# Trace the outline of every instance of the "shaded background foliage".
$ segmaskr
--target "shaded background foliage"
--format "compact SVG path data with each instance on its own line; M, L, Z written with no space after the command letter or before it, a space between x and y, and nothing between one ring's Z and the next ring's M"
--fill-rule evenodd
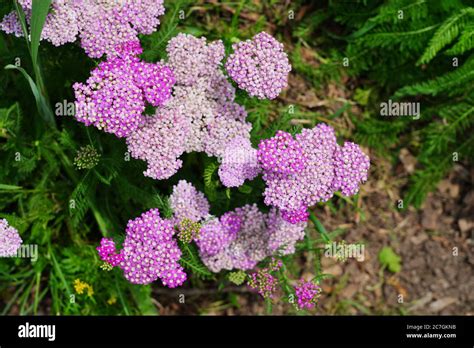
M472 134L474 107L474 10L467 1L442 0L438 1L418 0L364 1L309 1L262 1L218 2L165 1L166 13L158 30L151 35L141 37L145 60L154 61L166 58L165 48L168 40L180 32L223 40L228 53L233 42L247 38L264 29L285 43L293 68L290 78L290 88L274 101L260 101L238 90L236 101L246 107L253 125L252 142L271 136L279 129L292 132L324 121L335 127L339 136L361 142L371 154L388 158L395 166L401 149L408 149L417 159L416 169L402 192L405 208L410 204L419 207L426 196L451 169L455 151L463 164L473 159L474 141ZM3 260L0 264L0 311L4 314L156 314L160 312L159 293L167 292L158 283L148 286L131 285L125 281L119 270L101 271L95 248L102 236L122 237L128 220L151 208L158 207L166 217L171 214L167 200L171 187L181 179L190 181L209 198L212 213L217 215L247 203L257 203L264 210L261 195L264 183L258 178L237 189L226 189L219 184L216 159L195 153L184 155L184 167L169 180L157 181L144 177L145 163L132 159L128 162L124 141L90 127L86 128L71 116L56 116L54 125L48 125L39 113L28 83L20 73L5 69L0 75L0 215L18 229L25 243L39 245L39 259L34 263L24 259ZM25 39L0 33L0 66L14 64L19 58L22 67L38 82L39 65L52 110L59 104L73 101L72 83L87 80L91 69L100 61L88 58L80 47L70 44L57 48L44 41L39 47L39 63L33 65ZM191 275L184 288L201 290L222 306L237 306L240 288L233 287L225 274L212 275L198 259L194 247L184 247L182 262ZM290 279L296 279L302 274L301 259L312 253L312 273L323 282L328 275L321 271L322 239L316 231L325 227L311 225L296 255L284 257L285 265L279 276L285 293L291 294ZM422 115L417 122L407 117L385 119L380 117L380 102L389 100L420 102ZM72 163L77 151L84 145L93 145L101 155L100 163L91 170L77 171ZM349 198L337 197L327 204L335 216L347 208L364 222L364 212L358 197ZM93 285L95 294L91 297L75 293L73 283L76 278ZM329 87L333 90L343 87L355 92L350 100L336 96L320 97ZM12 10L13 4L4 0L0 6L1 16ZM331 228L322 221L332 239L342 234L343 230ZM313 101L300 97L310 88ZM327 100L332 98L339 102L328 107ZM266 310L270 313L273 305L266 303ZM294 309L288 305L286 313L294 313ZM453 58L457 58L459 66L453 67Z

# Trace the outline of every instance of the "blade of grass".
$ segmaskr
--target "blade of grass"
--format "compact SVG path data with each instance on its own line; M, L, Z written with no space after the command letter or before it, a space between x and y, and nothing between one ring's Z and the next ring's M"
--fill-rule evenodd
M13 0L14 4L20 23L26 42L29 51L31 56L31 48L28 31L26 21L25 15L23 10L19 4L17 0Z
M43 28L49 9L52 0L33 0L32 3L31 29L31 53L33 65L37 65L38 55L38 51L41 35Z
M42 30L51 2L51 0L33 0L32 8L31 31L31 38L28 30L25 15L23 10L16 0L14 0L15 7L31 58L36 82L34 88L31 84L32 78L25 72L23 74L29 83L36 100L37 107L40 114L48 125L54 128L56 127L55 119L51 108L48 102L46 89L42 78L38 55L38 48ZM8 65L9 69L13 69L11 65ZM14 68L21 69L15 66Z
M319 220L317 219L315 215L311 212L309 217L315 226L316 230L320 233L323 239L326 243L331 241L331 239L328 235L326 230Z
M55 127L55 122L53 113L49 106L49 105L45 98L41 93L37 85L30 76L23 68L13 65L9 64L4 67L4 69L9 70L16 70L20 71L29 84L32 92L35 98L36 103L38 110L40 114L48 125Z

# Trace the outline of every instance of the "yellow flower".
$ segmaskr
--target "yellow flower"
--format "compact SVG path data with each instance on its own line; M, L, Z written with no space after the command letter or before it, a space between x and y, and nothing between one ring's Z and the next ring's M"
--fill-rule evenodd
M112 305L116 303L117 301L116 297L115 296L111 296L109 300L106 302L110 305Z
M93 287L89 284L80 280L81 279L76 279L74 282L74 288L77 294L83 294L86 289L87 291L87 295L90 297L92 297L94 293Z

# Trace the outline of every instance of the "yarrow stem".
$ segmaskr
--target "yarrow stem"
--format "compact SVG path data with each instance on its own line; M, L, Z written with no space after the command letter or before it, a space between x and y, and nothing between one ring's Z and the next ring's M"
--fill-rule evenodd
M313 214L315 213L310 212L309 217L309 218L313 223L314 224L317 231L318 232L322 235L321 236L326 243L330 242L332 240L331 239L327 233L326 229L324 227L317 217Z

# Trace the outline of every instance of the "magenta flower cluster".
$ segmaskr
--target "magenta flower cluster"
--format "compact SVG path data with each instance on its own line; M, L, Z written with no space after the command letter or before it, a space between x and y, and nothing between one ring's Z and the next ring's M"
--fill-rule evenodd
M175 231L172 221L160 218L158 209L151 209L135 219L128 222L126 231L127 233L123 246L122 254L124 259L121 264L121 267L127 280L136 284L148 284L160 278L163 284L168 287L173 288L182 285L186 279L186 275L182 267L178 262L181 256L181 252L176 241L173 237Z
M293 140L289 134L280 131L274 138L264 140L260 143L258 151L258 158L263 170L263 178L266 183L266 188L264 192L264 202L268 205L278 207L282 212L282 217L287 221L294 223L306 221L309 215L307 209L317 203L326 201L332 197L335 191L339 190L346 195L352 195L358 192L359 185L367 179L370 162L369 157L363 153L358 145L351 143L345 143L343 147L338 146L333 128L325 124L320 124L312 129L303 129Z
M121 251L118 254L115 249L115 245L112 240L104 238L97 249L102 260L107 262L114 266L118 266L123 270L125 278L130 282L134 284L148 284L155 281L159 278L165 286L172 288L182 285L187 278L186 274L181 266L178 262L181 256L181 252L176 241L173 237L175 233L174 225L172 220L160 218L159 209L151 209L135 219L128 222L126 232L126 237Z
M301 172L305 167L307 163L307 158L300 143L293 138L289 133L281 131L277 131L276 135L272 138L263 140L259 143L258 150L258 159L264 171L286 174L293 174Z
M18 232L14 227L10 226L6 219L0 219L0 257L10 257L15 256L23 241L22 240Z
M334 166L335 170L333 184L333 189L341 191L342 194L349 196L356 194L359 189L359 183L367 181L368 175L370 164L368 157L362 152L357 144L350 142L345 142L342 147L337 146L334 156Z
M242 41L232 46L234 51L228 58L225 67L230 77L237 83L238 87L247 91L249 95L258 97L260 99L275 99L287 85L288 77L288 73L292 70L287 55L283 49L283 45L270 35L264 32L255 35L251 40Z
M106 61L102 62L92 72L86 83L75 83L73 87L75 92L76 102L76 119L87 126L92 125L109 133L113 133L118 137L125 137L145 123L145 117L143 113L147 102L155 106L160 106L171 97L171 90L175 80L170 68L159 63L147 63L142 61L136 56L142 52L141 44L137 41L124 43L117 48L117 56L109 57Z
M132 157L143 160L147 162L147 169L143 174L148 177L159 180L168 178L175 174L182 167L182 162L179 158L185 150L185 145L184 140L188 132L189 124L184 115L178 110L171 110L160 108L153 117L147 117L144 125L129 135L126 140L128 149Z
M201 228L200 232L199 237L196 242L202 255L212 256L217 254L221 250L227 247L236 237L236 233L231 233L230 228L226 228L220 220L215 218L204 224Z
M53 0L50 12L47 16L41 36L41 40L46 40L57 46L76 41L79 36L81 46L91 58L100 58L105 54L114 55L116 46L126 42L138 40L138 34L150 34L155 31L160 22L158 18L164 14L163 0ZM0 23L0 30L18 36L24 36L16 12L10 12ZM27 22L31 23L31 12L32 4L31 0L18 0L24 11Z
M310 281L306 281L303 279L301 279L295 288L295 292L297 299L297 305L299 309L313 309L317 303L320 296L322 290L319 286L314 283Z
M236 239L237 235L241 228L242 224L242 217L232 212L227 212L218 219L214 218L205 222L201 228L199 237L196 241L202 255L212 256L229 246L230 243Z
M100 246L96 248L100 257L102 261L106 262L114 267L119 266L123 259L122 254L117 252L115 243L112 239L108 238L102 238Z

